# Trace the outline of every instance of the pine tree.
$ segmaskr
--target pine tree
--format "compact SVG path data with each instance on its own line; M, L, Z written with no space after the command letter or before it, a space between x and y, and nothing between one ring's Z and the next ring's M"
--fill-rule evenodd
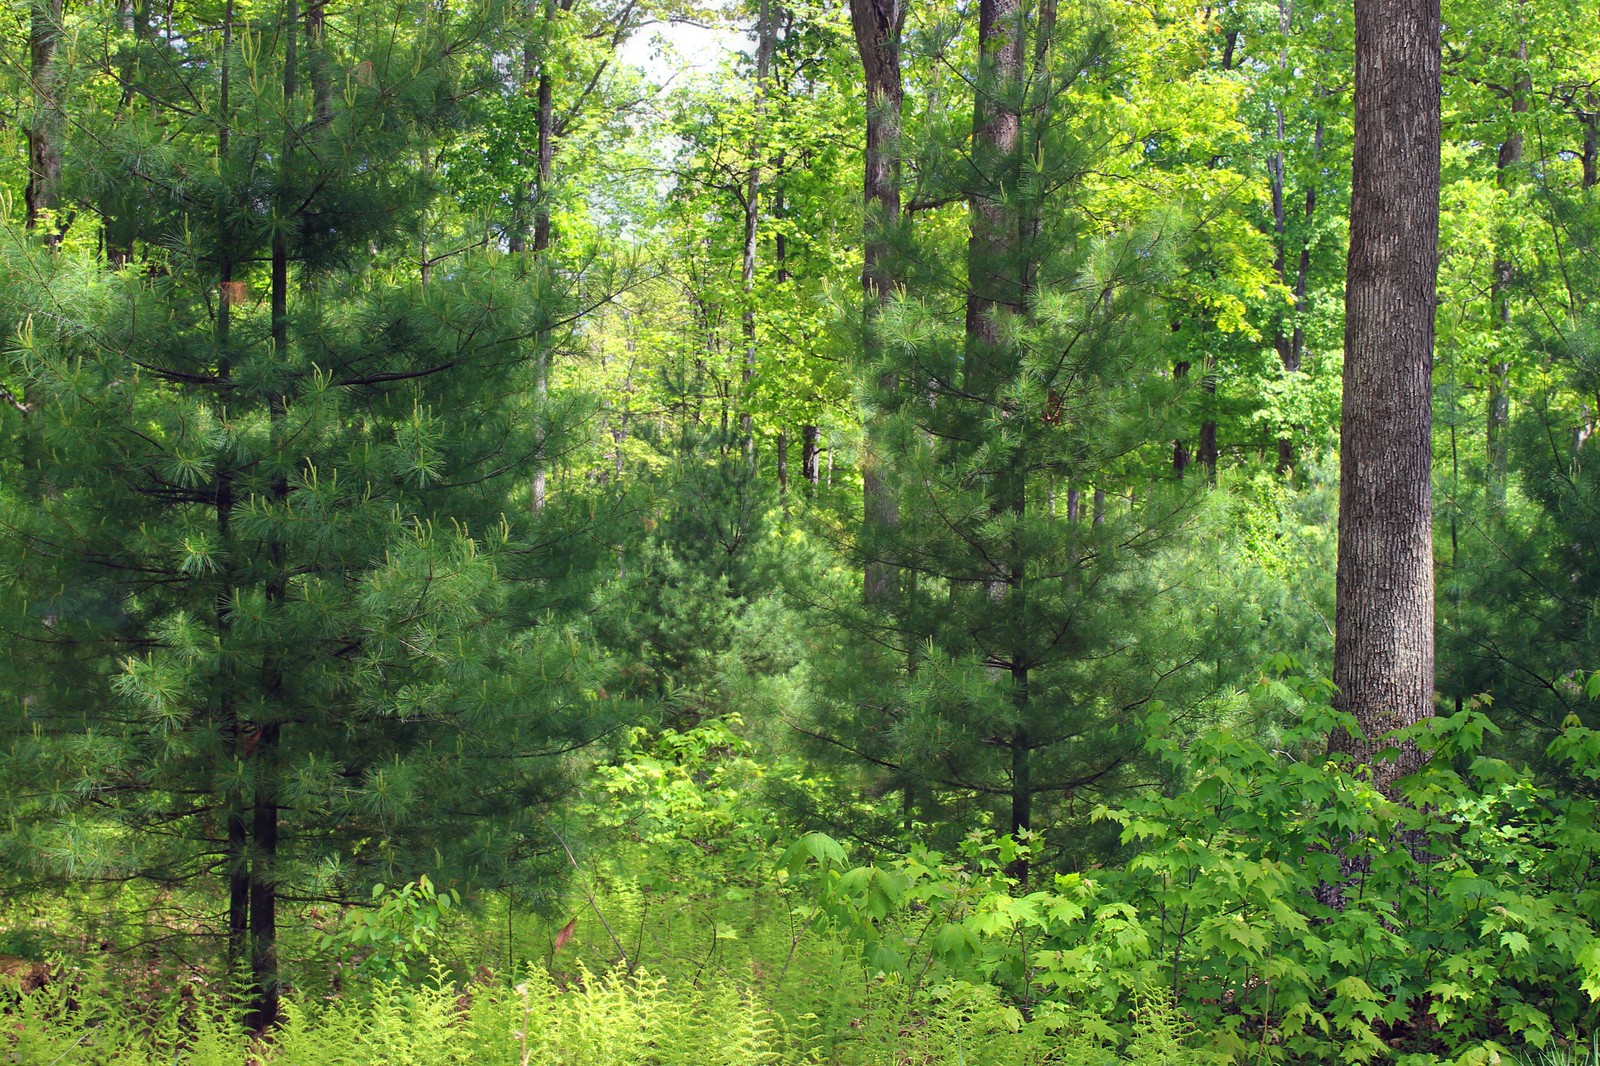
M916 149L921 200L967 202L967 240L957 248L933 220L892 250L907 291L877 312L870 381L894 384L872 395L888 413L874 426L899 521L873 531L863 548L869 559L889 558L908 577L894 602L871 604L852 620L852 669L835 670L811 731L882 770L911 807L905 814L966 825L989 819L1012 832L1057 830L1091 797L1133 780L1142 740L1131 719L1154 700L1169 699L1194 707L1187 666L1211 633L1181 630L1182 603L1153 575L1163 548L1176 542L1192 499L1165 474L1171 439L1166 414L1180 384L1161 374L1169 318L1161 305L1188 250L1170 236L1183 230L1176 213L1128 203L1084 180L1089 173L1128 164L1114 155L1117 100L1141 91L1120 62L1138 38L1119 39L1092 9L1075 8L1057 23L1052 6L985 5L980 23L974 109L965 130L928 119L934 139ZM1107 500L1092 523L1053 497L1056 485L1096 486Z
M250 1021L265 1026L276 1016L278 922L283 903L350 898L378 879L506 883L540 841L538 819L563 788L563 755L599 727L592 662L578 638L539 615L538 587L519 580L540 558L525 529L527 471L541 445L506 401L531 385L525 342L551 314L493 252L461 256L426 277L413 256L419 222L441 192L416 161L419 145L462 129L462 102L495 75L464 43L493 27L497 9L483 4L460 16L401 0L329 8L287 0L248 19L226 4L219 24L191 23L158 40L119 41L142 52L132 104L111 109L81 99L80 173L63 181L87 197L120 185L141 203L124 266L83 249L47 257L25 242L8 243L6 315L21 326L8 378L24 387L29 413L9 419L4 556L14 674L4 708L4 856L29 879L190 884L228 902L217 928L235 965L247 964L256 988ZM91 64L115 48L88 46L73 61Z

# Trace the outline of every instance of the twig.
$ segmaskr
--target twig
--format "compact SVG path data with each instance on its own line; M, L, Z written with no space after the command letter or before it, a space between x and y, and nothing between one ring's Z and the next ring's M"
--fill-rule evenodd
M559 832L554 833L567 856L572 867L580 878L584 886L586 900L613 943L630 975L633 971L633 965L625 949L605 918L598 906L595 894L589 881L580 868L569 846Z

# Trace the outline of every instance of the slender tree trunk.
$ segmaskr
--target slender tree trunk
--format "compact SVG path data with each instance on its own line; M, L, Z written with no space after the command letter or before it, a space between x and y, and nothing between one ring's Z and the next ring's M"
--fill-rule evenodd
M1330 739L1330 750L1370 765L1386 745L1381 734L1431 716L1434 679L1431 472L1431 379L1438 256L1440 153L1440 0L1356 0L1355 132L1347 289L1334 673L1337 707L1353 715L1365 737L1359 739L1340 729ZM1423 755L1408 744L1396 756L1372 765L1375 783L1392 795L1395 780L1421 766Z
M892 405L898 386L895 374L881 369L881 347L875 324L881 308L891 300L900 279L893 243L901 218L901 117L903 89L900 67L901 33L907 9L905 0L851 0L852 25L866 80L867 99L863 193L865 202L863 364L876 378L880 404ZM868 416L862 459L864 530L868 556L864 569L864 599L869 605L888 606L897 592L897 568L887 556L885 540L899 522L898 504L884 474L877 417Z
M978 59L973 126L973 165L981 183L970 200L966 318L965 368L967 392L1001 410L1003 389L1017 370L1017 355L1006 339L1003 319L1024 314L1026 289L1031 275L1022 244L1033 228L1034 216L1019 214L1022 135L1021 91L1024 75L1024 5L1021 0L979 0ZM1003 653L1008 662L1005 671L1016 718L1007 742L1011 755L1011 830L1015 835L1031 828L1031 758L1033 743L1028 730L1028 665L1020 623L1025 604L1023 560L1014 541L988 582L990 600L1004 616L1009 637ZM1022 519L1026 499L1026 456L1020 443L1016 444L1002 469L996 471L991 511ZM1026 859L1019 859L1010 872L1024 883L1029 873ZM1040 48L1049 46L1041 34Z
M1187 442L1180 438L1173 441L1172 466L1174 475L1177 479L1182 480L1188 467L1192 461L1193 456L1188 447ZM1185 361L1174 364L1173 377L1174 381L1178 382L1186 379L1191 364Z
M1581 116L1584 134L1581 153L1582 169L1582 188L1587 189L1594 188L1600 181L1600 94L1590 90L1585 97L1586 109Z
M785 215L785 203L784 188L781 180L786 158L780 153L775 168L777 178L774 182L772 198L772 214L775 225L774 240L775 282L781 289L790 279L787 257L787 239L783 227ZM776 470L780 496L785 515L789 514L789 436L786 427L780 427L776 437Z
M32 0L29 33L30 75L33 109L28 125L29 178L25 191L26 227L32 231L56 208L61 175L63 114L60 97L59 73L55 61L62 21L62 0ZM62 238L59 222L52 222L43 234L46 244L54 249Z
M235 475L226 452L219 452L215 473L215 515L221 559L215 609L220 659L217 687L218 724L225 749L242 759L236 672L232 659L232 612L237 583L231 513L236 501ZM225 797L226 861L229 891L227 954L230 977L241 973L249 952L249 835L245 797L235 788ZM219 285L216 330L219 423L228 423L226 409L232 381L231 319L233 306L242 301L241 284L233 281L234 265L229 249L224 248L218 265ZM218 158L226 159L231 147L231 53L234 11L233 0L224 5L218 104L222 123L218 138Z
M760 0L757 30L756 87L757 130L750 146L750 159L744 186L744 220L741 280L744 303L741 324L744 343L744 358L741 373L742 393L740 429L746 461L753 466L755 461L753 420L750 410L757 359L755 289L758 249L758 230L762 169L760 155L762 150L761 113L769 87L768 79L774 46L775 22L771 10L771 0Z
M552 225L550 207L553 173L554 129L553 81L549 36L553 30L557 10L555 0L544 0L543 23L547 39L544 53L539 59L536 86L537 166L533 205L533 232L532 251L540 270L550 270L549 251L552 241ZM534 392L535 420L541 437L531 484L531 508L536 513L544 511L547 500L548 457L544 454L552 339L552 332L543 317L535 336Z
M1487 498L1491 511L1497 513L1504 508L1508 468L1507 434L1510 406L1508 380L1510 364L1503 350L1511 344L1509 291L1514 279L1514 267L1505 249L1511 240L1510 223L1503 225L1497 235L1491 282L1491 330L1497 340L1496 355L1489 369L1489 390L1486 415L1486 448ZM1496 166L1497 187L1508 196L1514 181L1514 168L1523 160L1524 142L1520 116L1527 114L1530 105L1531 81L1526 71L1520 74L1512 91L1510 129L1499 147ZM1520 42L1517 59L1525 64L1527 57L1527 42Z
M802 476L807 484L806 492L814 498L820 479L820 471L818 443L819 439L819 427L813 424L806 424L801 427L801 466Z
M315 128L320 130L330 125L332 120L332 79L325 43L326 9L331 0L306 0L305 21L307 64L312 90Z
M1310 265L1310 235L1302 238L1295 277L1292 286L1288 269L1288 236L1286 208L1285 118L1280 104L1275 110L1277 146L1269 161L1275 249L1274 268L1280 283L1294 293L1293 321L1279 319L1274 338L1274 346L1284 372L1292 374L1299 372L1303 361L1304 333L1300 318L1304 308ZM1286 39L1279 58L1280 69L1287 71L1290 61L1287 39L1293 30L1293 0L1279 0L1280 31ZM1298 427L1286 427L1289 434L1278 440L1277 472L1281 475L1291 473L1296 463L1293 434ZM1303 220L1308 230L1313 220L1316 203L1316 187L1313 182L1306 187ZM1323 120L1318 117L1313 138L1313 153L1320 157L1324 134Z
M1196 458L1205 470L1208 483L1215 485L1217 473L1218 457L1217 422L1209 414L1211 403L1216 391L1215 356L1208 356L1205 362L1205 373L1201 388L1206 397L1208 414L1201 424Z
M256 990L246 1023L252 1028L265 1029L277 1021L280 989L276 937L276 871L279 811L272 766L281 733L280 715L285 697L285 659L281 648L269 645L262 664L262 691L265 715L245 742L256 765L250 833L251 847L249 906L252 978ZM284 228L280 227L271 238L271 336L274 360L282 365L289 359L288 274L289 251ZM280 467L270 486L273 520L283 524L288 503L288 476L282 468L287 442L288 393L275 389L269 400L269 452ZM288 584L287 546L281 527L268 532L266 598L269 614L281 618L286 607ZM285 0L283 99L292 102L298 93L298 46L301 30L298 0ZM294 159L300 131L291 128L284 131L281 166L286 172ZM279 209L293 215L297 206L282 202Z

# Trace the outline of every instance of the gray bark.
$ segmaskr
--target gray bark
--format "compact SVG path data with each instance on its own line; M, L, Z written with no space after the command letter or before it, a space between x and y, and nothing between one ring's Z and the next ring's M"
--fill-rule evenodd
M1440 0L1356 0L1355 128L1347 283L1334 676L1337 708L1352 714L1366 738L1335 731L1329 749L1372 767L1375 784L1392 794L1395 780L1422 765L1421 751L1409 744L1393 758L1372 764L1385 744L1380 735L1431 716L1434 672L1431 504L1431 388L1438 253L1440 153Z

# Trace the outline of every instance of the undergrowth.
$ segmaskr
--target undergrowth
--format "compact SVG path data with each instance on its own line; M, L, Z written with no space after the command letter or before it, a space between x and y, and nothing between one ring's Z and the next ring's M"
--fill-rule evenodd
M866 988L853 999L848 1018L785 1012L747 987L720 978L698 985L643 972L580 973L563 983L534 966L514 986L498 982L460 986L436 971L435 979L419 986L386 980L339 998L285 997L282 1021L266 1040L254 1037L212 993L175 995L150 1014L133 1016L118 1001L114 985L83 973L22 995L13 990L0 1032L0 1062L22 1066L150 1066L180 1062L188 1066L742 1066L1033 1066L1130 1062L1143 1066L1177 1066L1206 1059L1189 1048L1184 1026L1159 1002L1141 1012L1140 1037L1125 1048L1125 1059L1090 1037L1067 1008L1052 1007L1027 1018L990 988L957 982L938 986L909 999L889 984Z

